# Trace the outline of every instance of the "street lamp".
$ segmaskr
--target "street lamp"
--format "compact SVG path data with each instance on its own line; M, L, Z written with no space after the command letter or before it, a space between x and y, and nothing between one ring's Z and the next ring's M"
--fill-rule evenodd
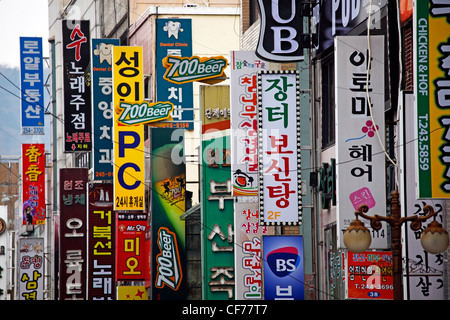
M355 213L356 218L350 225L344 233L343 240L345 245L349 251L356 253L360 253L368 250L371 242L371 236L369 230L358 219L358 215L369 220L371 227L375 230L380 230L382 226L381 221L389 223L392 229L392 241L391 245L393 262L394 300L403 300L402 285L402 262L401 255L402 251L401 238L401 227L403 223L410 221L412 230L416 231L420 229L423 222L430 218L435 217L436 213L431 205L424 206L425 216L421 217L417 215L402 218L400 214L399 197L398 193L395 189L392 193L391 206L391 216L387 217L378 215L370 216L366 215L369 209L367 205L361 205ZM449 243L448 232L434 219L422 233L421 238L421 244L426 251L433 254L441 253L447 249Z

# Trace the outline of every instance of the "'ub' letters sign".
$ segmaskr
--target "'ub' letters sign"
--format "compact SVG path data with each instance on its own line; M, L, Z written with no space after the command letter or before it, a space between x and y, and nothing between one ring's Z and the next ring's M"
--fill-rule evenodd
M256 53L259 57L270 61L283 62L291 62L304 60L302 39L303 33L303 18L301 14L302 1L292 0L258 0L261 19L261 28L259 40Z

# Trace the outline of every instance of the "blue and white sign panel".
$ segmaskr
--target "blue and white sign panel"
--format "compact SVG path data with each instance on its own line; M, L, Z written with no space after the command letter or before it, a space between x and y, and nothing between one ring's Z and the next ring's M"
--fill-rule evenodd
M92 53L91 60L92 72L91 70L92 88L93 122L93 146L93 166L94 172L93 176L94 180L113 180L113 165L112 161L113 153L113 116L114 108L112 104L112 47L120 45L120 39L92 39L91 47Z
M20 37L20 57L21 79L21 126L23 135L41 135L45 134L44 125L44 96L43 87L44 83L43 72L43 63L42 38L38 37Z
M192 57L192 23L191 19L157 19L156 64L157 82L157 101L163 102L167 101L172 103L174 107L171 115L173 119L172 121L162 121L158 123L159 127L186 129L193 130L194 126L193 83L175 84L163 79L166 69L163 65L163 60L166 56L170 55L182 57Z
M303 236L263 236L264 279L264 300L304 300L304 274L303 251Z

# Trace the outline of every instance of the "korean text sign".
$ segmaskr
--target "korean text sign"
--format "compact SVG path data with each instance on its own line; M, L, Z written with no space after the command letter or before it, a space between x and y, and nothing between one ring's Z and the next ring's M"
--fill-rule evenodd
M164 121L158 124L158 126L164 126L170 128L183 128L192 130L194 121L193 100L193 83L174 84L164 79L166 69L163 64L163 59L169 55L181 57L192 57L192 24L191 19L156 19L157 44L155 44L156 50L156 77L157 84L156 89L157 101L168 101L174 105L174 109L171 114L173 121Z
M120 39L92 39L91 48L92 56L91 63L92 69L91 74L93 115L93 143L94 149L92 154L93 158L94 180L113 180L113 165L112 161L113 143L113 117L114 107L112 104L113 97L112 78L112 47L120 44Z
M352 299L393 299L393 277L392 256L392 252L377 251L365 252L358 254L349 251L347 252L346 269L346 278L347 298Z
M386 183L385 154L380 143L385 141L384 110L384 36L371 36L371 57L369 53L366 36L336 36L335 41L335 62L336 138L337 220L339 247L345 248L342 237L344 231L355 218L354 212L363 204L368 205L370 212L382 215L386 215ZM387 249L387 242L386 223L381 230L372 232L372 241L371 248ZM372 228L366 223L369 230Z
M113 88L114 120L114 210L145 210L144 161L144 124L130 125L119 123L118 118L117 107L121 101L132 102L143 100L143 56L142 47L113 46Z
M91 131L92 123L90 72L90 25L88 20L62 20L62 28L64 84L64 104L65 152L87 151L91 151L92 147Z
M304 300L304 271L303 248L303 236L263 236L264 281L264 300Z
M145 247L145 233L147 225L147 214L140 212L119 213L117 215L117 234L116 257L116 281L137 280L145 281L146 266Z
M21 90L22 110L21 114L22 134L44 134L44 92L43 63L42 38L32 37L20 37L20 58L21 80Z
M258 112L257 97L257 72L268 68L269 64L257 57L253 51L231 51L230 68L231 66L230 82L231 125L233 136L231 142L233 161L232 160L233 188L233 195L238 196L258 196L258 157L257 116Z
M113 208L113 192L112 183L89 183L89 194L88 201L89 201L88 214L88 300L100 299L101 300L115 300L116 296L115 275L115 260L116 248L115 244L116 238L116 217Z
M88 168L65 168L60 170L60 243L59 268L60 272L59 285L59 299L64 300L68 299L73 300L85 300L87 291L87 195Z
M450 31L449 10L448 1L444 5L442 1L432 0L428 1L414 1L414 62L415 66L414 75L414 88L416 107L416 161L418 179L417 184L417 198L450 198L450 140L449 136L450 120L449 112L450 102L449 96L450 80L450 67L447 62L450 56L450 49L448 37Z
M287 71L285 72L260 71L258 74L259 106L261 110L258 121L258 131L261 154L258 160L262 169L259 173L259 195L262 200L260 204L260 222L267 225L284 224L301 224L302 201L301 190L300 128L299 121L300 108L298 96L299 90L298 71Z
M45 144L22 144L22 168L23 188L22 192L23 196L23 225L36 225L45 224L46 201L45 192L46 175L45 172Z
M19 300L43 300L44 284L44 238L21 238L19 241L19 251L18 263L19 273L18 277L19 283Z

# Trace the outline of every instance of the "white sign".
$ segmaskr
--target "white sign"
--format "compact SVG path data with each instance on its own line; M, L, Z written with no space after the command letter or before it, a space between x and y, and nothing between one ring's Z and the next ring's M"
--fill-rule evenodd
M369 55L367 36L337 36L335 40L336 136L337 217L338 237L340 247L345 248L343 241L343 233L355 218L354 212L363 204L369 207L368 215L375 215L386 216L386 182L385 155L381 143L385 145L384 122L384 36L370 36L370 56ZM386 223L382 223L382 228L378 231L372 230L369 223L365 221L372 235L371 249L387 249L387 228Z

